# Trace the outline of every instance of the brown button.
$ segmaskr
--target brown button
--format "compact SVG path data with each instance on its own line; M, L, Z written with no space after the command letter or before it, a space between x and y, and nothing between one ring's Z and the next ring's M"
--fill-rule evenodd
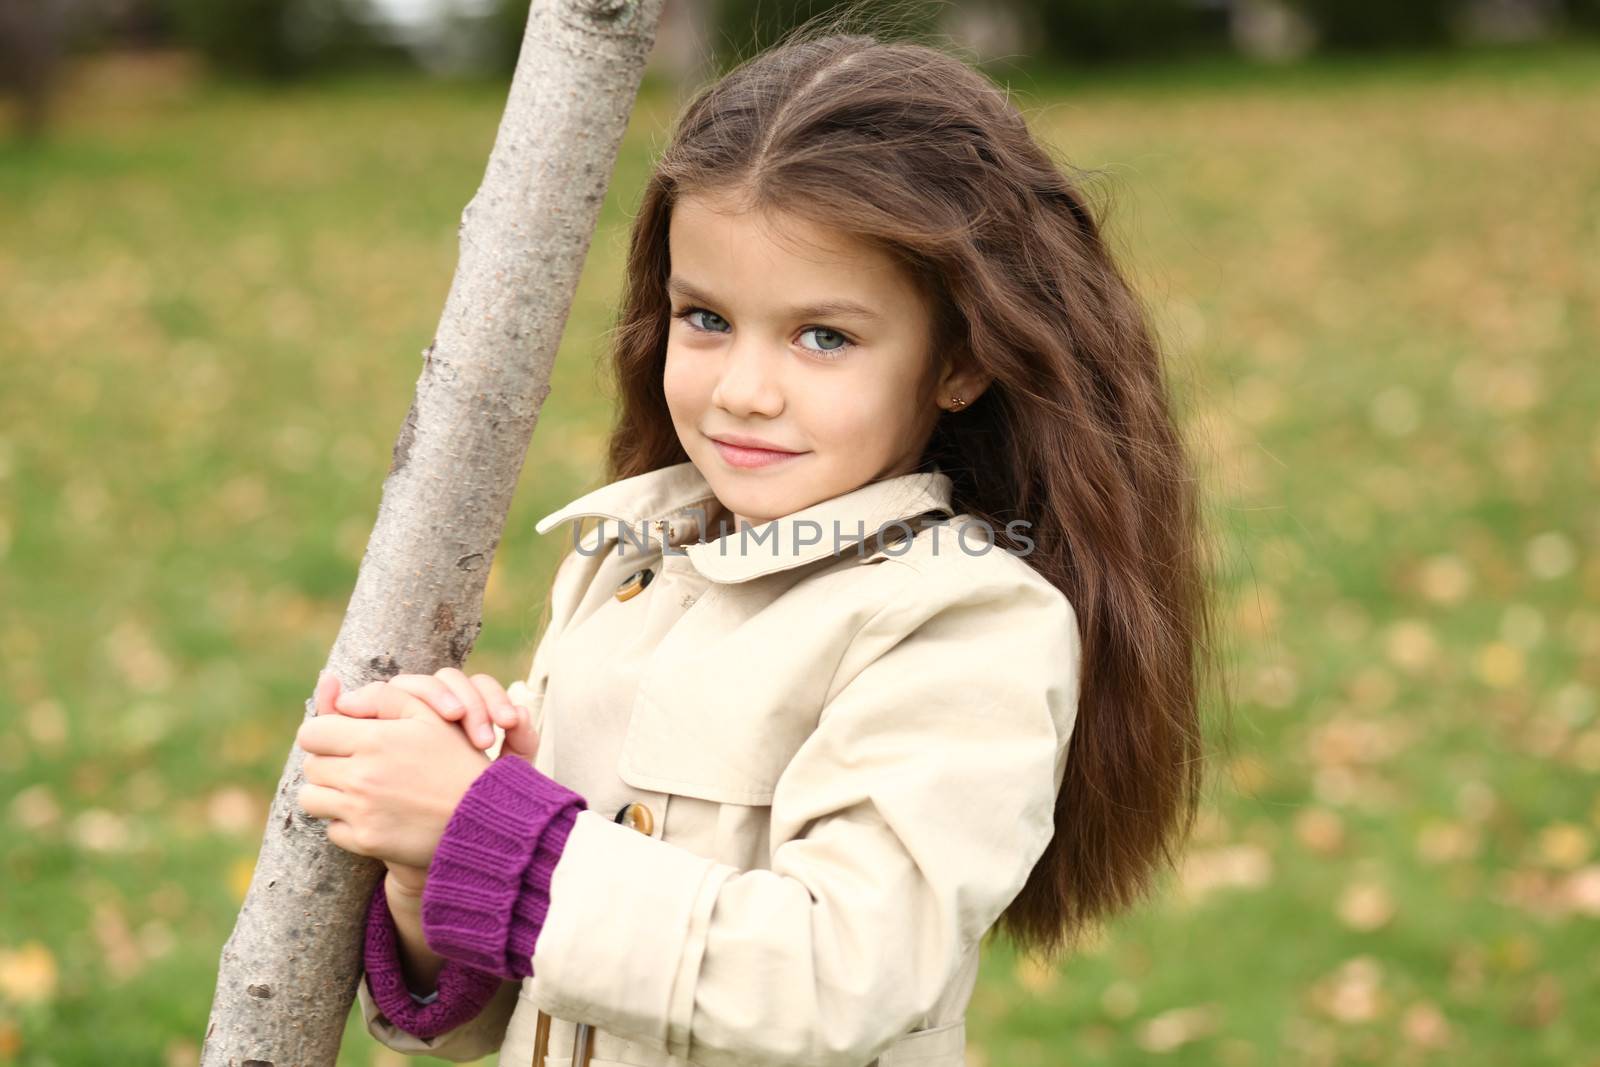
M652 833L654 826L653 814L646 805L636 802L632 802L622 806L615 815L614 822L629 826L649 837Z
M653 578L653 571L649 568L645 568L630 575L620 583L615 594L616 598L620 601L626 601L644 590Z

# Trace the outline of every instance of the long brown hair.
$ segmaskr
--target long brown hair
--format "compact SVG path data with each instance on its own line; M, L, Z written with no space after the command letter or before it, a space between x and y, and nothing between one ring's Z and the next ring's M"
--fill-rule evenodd
M986 392L958 414L942 416L922 458L952 476L954 509L985 520L999 533L1012 519L1026 519L1034 546L1024 558L1068 596L1077 613L1083 652L1080 703L1050 844L995 927L1019 948L1048 958L1075 944L1087 929L1150 894L1160 866L1174 865L1196 817L1202 782L1201 700L1212 624L1196 483L1166 395L1161 354L1140 302L1109 253L1088 202L993 80L938 46L840 30L840 15L807 25L727 73L688 102L642 193L611 354L619 407L607 451L611 481L687 460L670 419L662 384L671 301L666 292L669 219L678 196L735 192L752 208L778 209L874 243L906 265L936 312L934 353L952 353L994 376Z

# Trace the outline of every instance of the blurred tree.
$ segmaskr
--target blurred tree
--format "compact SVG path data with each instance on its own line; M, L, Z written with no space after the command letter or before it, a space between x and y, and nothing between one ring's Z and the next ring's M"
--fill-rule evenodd
M1316 29L1302 12L1282 0L1238 0L1231 6L1230 35L1235 49L1242 55L1258 62L1283 63L1300 60L1315 47Z
M891 4L864 3L859 0L708 0L712 60L718 69L726 69L780 40L785 34L810 21L847 17L851 26L860 27L866 32L918 36L935 31L952 3L924 0Z
M494 16L494 46L491 57L492 66L496 73L506 73L514 69L521 46L524 31L528 23L530 0L499 0Z
M1591 33L1600 32L1600 0L1567 0L1565 7L1567 20L1571 27L1579 31Z
M1458 0L1290 0L1317 28L1319 47L1333 51L1377 50L1447 44L1453 39L1453 22L1464 4Z
M161 0L178 40L199 50L218 73L281 80L317 69L393 58L397 51L381 43L343 0Z
M1227 3L1201 3L1196 0L1040 0L1029 7L1044 37L1038 51L1049 57L1080 64L1106 63L1147 58L1166 58L1185 53L1226 50L1229 40Z
M48 0L0 0L0 87L19 102L17 131L23 139L33 140L42 136L48 120L50 100L65 49L72 4Z

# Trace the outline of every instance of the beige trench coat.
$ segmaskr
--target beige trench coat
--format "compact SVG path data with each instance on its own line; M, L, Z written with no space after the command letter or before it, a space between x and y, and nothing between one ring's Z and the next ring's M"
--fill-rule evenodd
M938 470L885 479L756 527L704 540L721 507L693 463L686 462L599 487L537 522L537 531L577 531L580 516L603 516L558 567L550 623L514 696L533 708L542 739L533 765L586 797L553 877L550 906L526 981L508 982L478 1018L426 1041L397 1030L376 1008L364 978L358 994L368 1030L391 1049L465 1062L500 1049L499 1067L530 1065L537 1011L553 1017L546 1067L568 1067L577 1022L595 1026L593 1067L865 1067L962 1067L966 1008L977 976L979 939L1016 895L1053 834L1052 814L1076 714L1081 644L1070 601L1019 556L987 543L975 519L951 515L950 478ZM624 804L645 804L655 818L649 836L613 820ZM644 567L653 580L626 600L615 594Z

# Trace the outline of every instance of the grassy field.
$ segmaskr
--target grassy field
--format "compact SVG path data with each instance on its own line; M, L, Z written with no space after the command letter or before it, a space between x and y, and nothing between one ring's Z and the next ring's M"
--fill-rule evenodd
M1040 132L1081 168L1170 345L1174 383L1210 485L1235 718L1188 862L1162 895L1055 970L991 949L969 1018L974 1065L1600 1065L1600 437L1600 53L1561 50L1262 73L1210 66L1090 83L1041 76L1012 83ZM0 873L0 1062L39 1065L196 1063L220 950L247 884L272 788L351 589L387 462L454 268L456 220L479 180L502 102L499 90L369 77L271 95L125 69L81 82L48 145L0 152ZM557 375L489 583L485 627L469 667L509 679L524 674L558 540L534 535L532 520L596 483L609 404L597 364L618 282L628 213L674 102L652 90L638 108L565 337ZM403 1063L352 1025L340 1065Z

